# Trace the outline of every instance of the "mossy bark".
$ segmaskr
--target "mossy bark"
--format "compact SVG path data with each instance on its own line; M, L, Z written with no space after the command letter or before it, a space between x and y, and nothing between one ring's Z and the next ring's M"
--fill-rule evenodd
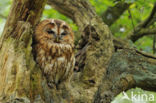
M1 59L0 64L0 102L5 103L15 103L13 102L19 103L17 102L29 103L34 100L35 95L41 95L38 93L41 93L40 84L39 85L40 80L36 80L37 78L42 79L40 78L41 76L40 69L36 68L36 64L33 58L32 49L31 44L32 46L32 42L33 30L39 21L43 10L46 3L46 0L34 1L36 0L14 0L11 8L10 13L7 19L3 33L0 40L0 55ZM35 78L36 82L32 81L34 72L36 73Z
M152 86L154 91L156 88L151 85L155 85L151 80L155 81L155 77L151 78L142 69L142 67L146 66L150 68L151 64L152 68L146 70L149 72L153 72L156 65L154 58L148 61L145 55L140 54L136 51L132 50L126 50L118 51L118 47L115 54L113 44L111 33L107 25L102 22L102 19L97 16L94 10L88 1L80 0L65 0L49 0L49 3L59 11L64 14L73 19L79 27L79 31L82 37L77 46L76 61L75 70L68 88L63 87L58 90L48 87L45 79L40 69L34 60L32 50L32 38L34 29L36 25L39 21L45 4L46 4L46 0L14 0L12 6L7 22L4 29L3 34L0 40L0 55L1 59L0 64L0 102L5 103L9 102L10 103L17 102L28 103L90 103L94 102L103 103L108 103L119 93L132 87L137 86L144 88L148 82L141 82L150 78L151 88ZM142 70L143 73L139 74L131 72L131 65L136 65L133 69L137 71L137 72ZM140 79L145 73L147 78ZM155 76L155 72L150 76ZM114 52L113 58L111 57ZM135 61L139 62L138 65ZM114 76L118 77L117 80ZM148 65L143 65L146 63ZM126 46L122 46L121 48Z
M110 103L114 98L116 96L120 93L129 89L137 87L141 88L145 90L154 91L156 91L156 70L155 72L156 66L156 57L151 56L143 53L144 52L138 52L137 50L133 49L118 49L118 51L114 53L110 61L109 65L107 69L107 72L104 78L103 79L102 84L100 85L95 97L94 103Z

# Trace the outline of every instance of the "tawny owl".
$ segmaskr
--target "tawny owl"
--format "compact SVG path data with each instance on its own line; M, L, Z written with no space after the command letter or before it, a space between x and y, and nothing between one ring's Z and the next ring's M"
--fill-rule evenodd
M56 85L60 83L69 79L72 74L75 62L74 51L73 52L74 44L74 36L72 30L68 25L68 24L61 20L53 19L46 19L39 23L37 27L36 28L34 37L35 43L34 49L36 57L36 61L39 65L43 73L47 80L47 83L50 84L52 83Z

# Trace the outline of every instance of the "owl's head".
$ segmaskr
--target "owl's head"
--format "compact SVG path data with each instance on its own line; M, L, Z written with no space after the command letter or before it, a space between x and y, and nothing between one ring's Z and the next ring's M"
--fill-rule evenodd
M68 44L73 45L74 43L74 36L72 30L67 23L61 20L53 19L48 19L41 21L36 28L35 33L35 38L36 42L41 42L39 41L46 40L52 42L50 43L61 44L66 44L70 45Z

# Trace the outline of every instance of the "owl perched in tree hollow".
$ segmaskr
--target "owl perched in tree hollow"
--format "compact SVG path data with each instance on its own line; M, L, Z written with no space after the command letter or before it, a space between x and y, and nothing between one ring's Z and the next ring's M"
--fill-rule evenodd
M57 85L64 81L69 80L70 76L71 77L75 63L74 50L73 52L74 44L74 37L73 33L71 29L65 22L61 20L51 19L46 19L39 23L37 27L36 28L34 38L35 43L34 48L35 53L36 57L36 61L39 65L43 73L46 78L47 82L50 87L51 83L53 85Z

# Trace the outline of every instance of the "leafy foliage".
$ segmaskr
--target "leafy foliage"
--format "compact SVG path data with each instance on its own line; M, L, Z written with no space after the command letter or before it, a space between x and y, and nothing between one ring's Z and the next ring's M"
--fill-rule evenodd
M134 31L134 27L139 24L139 23L143 21L149 16L154 5L155 0L139 0L135 2L132 2L134 3L130 6L129 10L130 12L129 14L128 10L111 26L111 30L113 34L117 37L122 38L126 38L131 31ZM153 37L151 36L148 36L144 37L139 40L135 43L135 47L136 47L140 50L141 50L152 53L152 47ZM153 25L154 27L156 26L154 25ZM130 16L131 15L133 16Z

